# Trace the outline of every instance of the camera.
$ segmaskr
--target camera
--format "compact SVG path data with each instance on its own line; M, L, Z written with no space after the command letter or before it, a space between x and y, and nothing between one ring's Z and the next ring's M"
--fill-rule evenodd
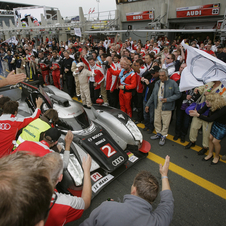
M196 94L194 92L190 100L188 100L189 105L194 102L196 102L199 98L201 96L199 92Z
M109 62L107 61L105 61L101 64L104 65L108 68L110 68Z

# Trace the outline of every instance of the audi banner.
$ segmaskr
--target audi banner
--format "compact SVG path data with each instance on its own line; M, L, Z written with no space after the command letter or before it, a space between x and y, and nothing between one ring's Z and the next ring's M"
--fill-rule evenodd
M176 9L177 17L177 18L194 17L210 16L214 16L219 15L220 9L220 3L216 3L218 4L210 4L198 6L194 6L178 8Z
M149 20L153 20L154 18L154 11L142 11L144 12L139 12L127 13L126 15L127 21L138 21Z
M214 81L221 81L223 85L221 85L226 87L226 63L225 63L217 58L201 50L189 46L182 41L181 45L187 50L187 58L186 62L187 66L182 72L181 76L180 85L179 87L181 92L195 88L204 85L209 82Z

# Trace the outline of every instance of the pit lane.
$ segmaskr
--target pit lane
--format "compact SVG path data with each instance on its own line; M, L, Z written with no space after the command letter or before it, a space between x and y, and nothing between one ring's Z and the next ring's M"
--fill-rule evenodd
M101 203L109 198L122 202L124 195L130 193L130 189L134 178L137 173L142 170L149 170L159 181L161 187L161 178L159 172L159 162L163 163L166 155L170 155L171 159L171 164L168 176L175 201L174 216L171 225L178 226L189 226L224 225L226 221L226 216L225 212L226 204L225 200L226 198L226 161L221 161L216 165L214 166L207 162L202 161L203 156L198 156L197 153L201 148L202 140L202 135L198 136L197 145L192 149L185 149L184 147L187 143L182 144L178 141L173 141L173 137L175 129L175 116L170 126L169 133L165 146L159 146L158 140L151 141L150 136L154 134L148 134L142 130L143 124L138 124L145 140L149 141L151 143L152 147L151 151L147 158L141 161L136 164L105 188L93 199L90 207L84 213L82 217L78 220L67 224L67 226L73 226L78 225L86 219L90 215L91 211L101 204ZM226 154L225 146L226 148L226 140L223 140L221 154ZM159 202L159 196L153 204L153 208L155 209ZM185 140L188 141L188 135Z

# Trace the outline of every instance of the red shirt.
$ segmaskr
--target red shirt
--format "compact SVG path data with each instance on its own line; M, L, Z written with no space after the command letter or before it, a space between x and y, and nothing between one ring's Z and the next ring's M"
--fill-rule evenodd
M28 125L29 123L38 118L41 112L41 110L40 109L36 109L32 116L30 117L25 118L12 115L8 114L3 114L0 118L0 135L1 139L0 144L1 144L0 151L0 157L10 154L11 151L13 147L13 145L12 141L15 140L17 134L19 130Z
M39 156L41 157L49 153L50 153L49 146L49 144L43 140L41 142L27 141L25 141L20 144L17 149L12 152L13 153L19 151L28 151L37 156Z
M204 50L205 52L211 55L212 55L216 54L211 50L207 51L209 50Z
M79 219L82 215L84 211L85 205L84 201L82 198L64 194L56 192L57 196L56 202L53 206L49 213L48 219L47 220L45 224L45 226L62 226L72 221ZM53 193L52 201L53 201L55 196Z
M102 68L100 65L96 64L92 67L85 58L81 57L82 62L86 65L87 65L89 71L93 71L96 75L94 78L96 83L97 83L97 87L96 85L95 90L100 89L100 85L103 80L104 82L104 76Z

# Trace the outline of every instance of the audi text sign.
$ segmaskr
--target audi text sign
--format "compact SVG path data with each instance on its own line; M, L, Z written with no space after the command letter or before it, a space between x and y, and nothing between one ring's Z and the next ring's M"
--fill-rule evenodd
M194 6L178 8L176 10L177 14L177 18L194 17L210 16L214 16L219 15L220 9L220 3L216 3L218 4L210 4L198 6Z
M141 11L143 12L138 12L126 13L127 22L128 21L138 21L149 20L153 20L154 18L154 11Z

